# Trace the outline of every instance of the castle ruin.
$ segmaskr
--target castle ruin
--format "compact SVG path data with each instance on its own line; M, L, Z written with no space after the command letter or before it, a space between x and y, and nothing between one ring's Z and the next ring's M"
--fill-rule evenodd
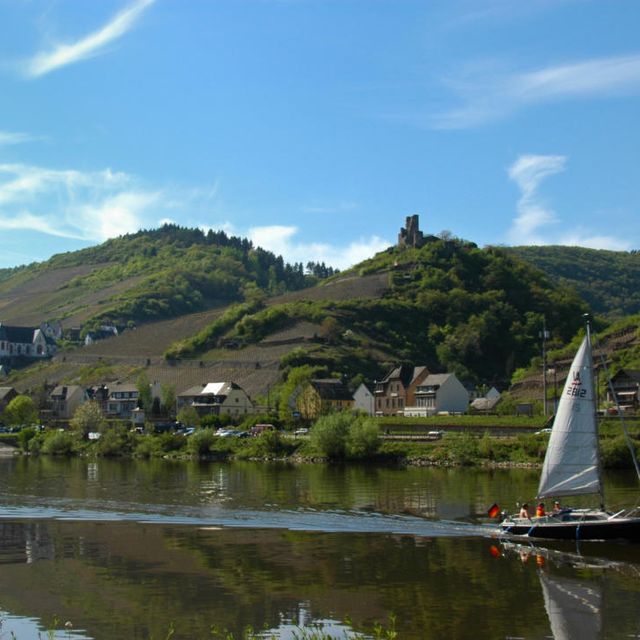
M419 217L418 214L406 217L406 227L401 228L398 238L398 247L406 247L421 248L425 243L425 239L423 234L419 229Z

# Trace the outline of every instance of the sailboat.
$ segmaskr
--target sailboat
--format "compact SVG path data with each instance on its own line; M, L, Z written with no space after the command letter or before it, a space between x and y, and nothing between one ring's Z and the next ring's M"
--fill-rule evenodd
M551 432L537 495L539 499L554 497L566 497L588 494L599 496L599 507L583 509L559 509L547 515L536 517L507 516L500 525L501 532L510 535L550 539L597 540L623 539L630 541L640 541L640 508L626 509L613 513L605 509L598 435L590 326L587 324L586 334L572 363L562 394ZM634 462L638 471L637 461L634 456Z

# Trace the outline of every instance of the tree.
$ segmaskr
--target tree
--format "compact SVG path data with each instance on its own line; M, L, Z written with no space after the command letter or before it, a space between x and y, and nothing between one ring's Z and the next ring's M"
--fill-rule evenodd
M153 400L151 390L151 388L147 374L144 372L137 377L136 386L138 393L138 406L143 409L146 413L150 413L151 411Z
M177 415L177 420L181 423L188 426L196 426L200 425L200 418L197 412L194 407L186 406L188 407L183 407Z
M332 316L327 316L322 322L320 330L320 334L327 342L331 344L335 343L340 335L341 330L338 321Z
M85 438L89 432L100 432L105 429L107 422L98 403L94 401L90 401L82 404L77 408L70 422L71 428L79 433Z
M379 432L379 426L373 419L361 417L356 419L351 423L346 444L347 451L350 457L355 458L366 458L375 454L378 450L380 445Z
M163 383L160 390L162 409L163 413L168 416L174 415L176 402L176 391L174 385Z
M341 459L345 457L347 446L347 440L353 418L350 414L341 412L326 415L319 418L314 425L311 430L310 440L313 447L324 455L331 459Z
M10 425L26 425L35 423L38 418L38 412L32 399L25 395L18 395L10 401L3 413L3 421Z

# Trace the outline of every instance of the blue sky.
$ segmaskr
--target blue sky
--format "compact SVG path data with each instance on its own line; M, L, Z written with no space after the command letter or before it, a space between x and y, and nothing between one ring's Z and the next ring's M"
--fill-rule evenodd
M245 236L292 261L323 260L342 269L394 243L406 216L419 213L424 232L447 231L480 244L569 244L623 250L640 248L638 217L640 206L640 3L635 0L194 0L0 0L0 267L16 266L167 221Z

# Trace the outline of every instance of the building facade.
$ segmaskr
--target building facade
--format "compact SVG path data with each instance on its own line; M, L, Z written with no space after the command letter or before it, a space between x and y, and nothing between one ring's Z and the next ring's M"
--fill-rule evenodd
M313 379L302 386L296 398L296 408L303 419L310 420L329 413L352 410L354 402L353 397L348 388L340 379Z
M426 366L401 365L393 369L380 381L376 381L374 386L375 414L379 416L388 415L402 415L405 406L414 404L414 395L416 387L430 374Z
M186 407L193 407L201 417L213 414L218 415L227 414L233 416L242 416L251 414L255 412L254 406L246 391L232 381L208 383L191 388L177 395L176 404L177 412Z
M444 374L430 374L415 388L414 403L405 407L404 415L408 417L431 416L441 413L465 413L469 405L469 392L453 373Z

